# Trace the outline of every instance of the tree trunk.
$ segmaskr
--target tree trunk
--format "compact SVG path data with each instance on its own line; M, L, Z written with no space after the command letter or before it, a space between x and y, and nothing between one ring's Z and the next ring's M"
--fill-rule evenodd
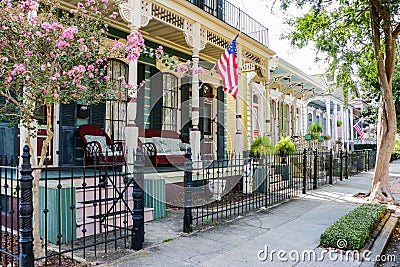
M379 110L378 120L380 124L378 128L377 158L376 160L374 178L373 176L372 188L369 197L369 201L377 200L381 202L393 203L394 199L390 191L389 178L389 164L390 160L391 152L393 148L395 139L396 131L396 120L395 113L386 110L385 105L382 105Z
M33 213L34 219L34 227L33 231L34 245L34 252L35 258L40 257L38 256L43 256L43 245L40 236L40 216L41 212L39 206L40 208L39 197L39 185L41 173L41 169L43 168L47 156L48 150L49 145L53 137L52 126L52 120L51 105L47 104L46 107L47 113L47 117L46 119L47 123L47 127L46 131L47 135L46 139L43 143L41 153L41 157L38 165L38 169L34 173L33 193L33 197L34 215Z

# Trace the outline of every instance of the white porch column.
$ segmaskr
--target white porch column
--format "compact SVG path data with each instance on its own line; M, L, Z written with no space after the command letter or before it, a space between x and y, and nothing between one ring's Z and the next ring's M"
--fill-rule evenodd
M333 134L332 138L336 139L337 141L338 137L337 124L338 108L338 104L336 103L334 103L334 107L333 120L332 124L333 130Z
M190 145L192 149L192 157L194 161L201 159L201 150L200 145L201 137L201 133L199 129L200 102L199 85L199 75L196 71L199 65L199 54L201 42L200 37L200 31L201 25L196 21L193 25L193 38L192 61L193 70L192 73L192 131L190 131ZM193 167L200 167L198 164Z
M342 121L341 134L343 143L343 145L345 141L346 143L346 133L345 128L346 126L344 120L345 122L345 111L343 107L343 104L340 104L340 110L341 118L340 118Z
M243 124L242 116L243 110L243 104L242 102L246 100L246 79L245 75L240 75L240 72L239 75L239 83L238 94L236 100L236 131L235 135L234 144L235 153L242 155L244 147ZM241 44L237 43L238 49L237 48L238 62L238 70L240 70L242 66L242 48Z
M126 147L127 155L127 163L133 163L134 161L133 155L138 145L138 128L135 123L137 111L137 92L135 91L131 96L128 103L127 108L127 124L125 130ZM142 21L141 20L141 0L130 0L123 5L131 11L130 16L126 16L127 13L123 12L124 6L120 5L120 10L121 16L125 21L129 23L130 33L137 32L141 26ZM134 86L138 85L137 76L137 62L135 61L129 63L128 78L128 83Z
M350 126L349 124L350 130L350 134L351 146L351 150L354 150L354 130L353 125L355 124L354 121L354 117L353 108L350 108Z
M265 89L264 95L263 95L266 106L265 107L265 135L270 136L271 141L274 141L272 140L271 121L271 114L270 97L269 90L270 89L266 88Z
M308 125L308 110L306 102L302 108L303 115L302 118L303 116L302 120L303 119L302 123L303 129L303 134L305 134L309 131L307 131Z
M329 99L325 101L326 105L327 122L326 129L327 134L331 136L332 138L332 134L331 119L331 102ZM331 142L328 142L328 148L331 149Z

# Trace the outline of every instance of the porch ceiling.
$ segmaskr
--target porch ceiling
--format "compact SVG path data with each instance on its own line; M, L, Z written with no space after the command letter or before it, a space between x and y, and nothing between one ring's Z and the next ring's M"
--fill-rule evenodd
M327 86L321 83L313 77L307 74L285 61L279 58L273 58L270 62L270 66L271 82L276 83L281 85L281 91L285 93L290 93L296 97L310 97L314 95L319 95L326 92Z

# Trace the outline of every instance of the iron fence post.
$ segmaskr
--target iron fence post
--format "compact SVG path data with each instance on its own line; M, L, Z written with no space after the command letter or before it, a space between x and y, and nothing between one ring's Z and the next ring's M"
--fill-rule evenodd
M317 163L318 159L317 150L316 148L314 151L314 161L313 165L314 169L313 184L313 189L317 189L318 186L317 181L318 177L317 176Z
M133 235L134 233L133 241L131 247L135 250L139 250L143 248L144 238L144 194L143 190L144 180L144 175L143 171L144 165L142 155L142 147L139 145L136 152L136 159L134 165L133 175L134 179L133 184L134 185L133 190L133 194L132 192L134 202L133 215Z
M302 193L305 194L306 194L306 190L307 182L306 180L307 176L307 149L304 149L303 154L303 188Z
M330 164L329 169L329 184L332 185L333 183L333 153L332 149L330 149L329 154L329 159L330 157L329 164Z
M193 228L192 223L193 219L192 214L192 177L193 167L191 147L188 147L186 155L186 159L184 176L185 204L184 211L183 230L186 234L192 232Z
M29 148L26 144L23 149L23 156L22 154L23 161L20 172L21 173L20 184L20 189L21 195L19 207L20 213L20 219L21 223L19 243L20 250L19 261L19 266L23 267L27 267L34 266L33 241L33 183L32 170L31 166L30 161L31 156L29 152Z
M343 179L343 151L344 150L340 149L340 169L339 167L340 175L340 181L344 180Z
M349 157L347 149L345 151L345 179L348 179L348 157Z

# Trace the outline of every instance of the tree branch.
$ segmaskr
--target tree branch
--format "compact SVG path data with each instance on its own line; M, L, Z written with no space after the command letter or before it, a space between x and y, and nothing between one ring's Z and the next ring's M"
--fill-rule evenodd
M383 6L380 0L371 0L372 5L374 6L376 10L380 15L382 17L388 19L390 19L390 15L386 8Z
M393 38L396 39L399 37L400 33L400 23L397 23L393 32Z

